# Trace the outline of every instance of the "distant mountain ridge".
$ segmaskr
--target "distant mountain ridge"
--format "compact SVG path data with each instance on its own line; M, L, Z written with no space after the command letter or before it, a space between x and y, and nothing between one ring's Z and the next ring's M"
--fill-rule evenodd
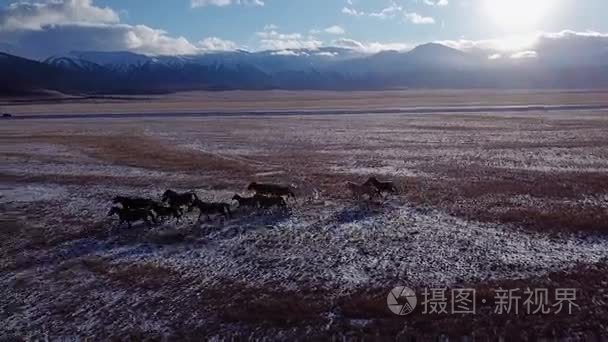
M151 93L187 90L278 89L376 90L402 88L608 88L608 61L593 55L578 59L556 56L554 51L564 54L564 50L553 46L530 56L524 55L517 59L511 58L491 59L430 42L406 52L386 51L374 54L365 54L352 49L329 47L313 50L305 49L253 52L242 51L220 52L187 56L149 56L128 52L75 51L61 56L53 56L43 61L34 61L0 52L0 68L4 81L0 88L2 93L15 93L37 89L49 89L72 93ZM570 55L583 55L571 51Z

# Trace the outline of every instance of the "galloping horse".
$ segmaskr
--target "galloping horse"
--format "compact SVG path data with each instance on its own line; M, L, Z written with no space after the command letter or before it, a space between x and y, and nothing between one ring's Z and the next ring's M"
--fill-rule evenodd
M198 196L194 192L184 193L178 193L172 190L168 190L163 193L162 199L162 203L168 203L170 207L179 209L180 211L182 207L191 207L194 201L198 200Z
M369 186L374 186L379 192L384 193L396 193L397 189L393 182L385 182L377 181L379 180L374 177L372 177L368 179L364 185Z
M244 207L254 208L258 207L258 200L254 197L243 197L237 194L235 194L232 199L233 201L237 201L239 204L239 208Z
M285 201L282 197L278 196L270 197L256 194L253 198L256 200L260 208L265 209L269 209L273 207L278 207L283 209L287 207L287 205Z
M151 209L154 205L154 201L149 199L141 198L131 198L122 196L118 196L113 199L113 204L121 204L123 208L128 209Z
M115 207L112 207L107 216L111 216L118 215L120 221L119 226L126 222L131 229L133 222L144 221L150 228L151 224L150 220L156 224L155 216L148 210L144 209L131 209Z
M208 220L210 219L209 215L216 214L221 214L227 218L231 217L230 205L225 203L210 203L204 202L198 199L196 199L190 207L189 210L190 211L194 208L198 209L200 213L198 219L200 222L200 218L204 215L206 215Z
M171 218L171 217L176 219L176 220L178 224L182 215L179 209L179 208L168 206L170 207L167 207L159 203L154 203L152 209L156 214L158 218L165 220Z
M260 195L268 195L281 197L284 196L295 198L295 194L289 187L271 184L259 184L254 182L249 185L247 189L250 191L254 191Z
M380 191L376 189L376 188L370 185L365 184L361 185L355 183L349 182L346 183L346 188L354 195L358 198L360 198L366 195L368 196L370 200L374 198L375 197L380 195Z

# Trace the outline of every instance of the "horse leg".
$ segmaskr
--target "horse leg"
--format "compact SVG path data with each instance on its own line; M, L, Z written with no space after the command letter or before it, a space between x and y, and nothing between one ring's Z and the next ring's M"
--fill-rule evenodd
M228 207L225 208L227 216L229 219L232 218L232 214L230 208Z

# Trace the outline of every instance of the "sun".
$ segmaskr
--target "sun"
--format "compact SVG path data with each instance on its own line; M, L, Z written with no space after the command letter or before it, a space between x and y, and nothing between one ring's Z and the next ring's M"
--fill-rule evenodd
M490 21L497 26L501 27L502 29L514 31L525 29L537 29L543 19L548 15L556 0L484 0L485 12L488 16Z

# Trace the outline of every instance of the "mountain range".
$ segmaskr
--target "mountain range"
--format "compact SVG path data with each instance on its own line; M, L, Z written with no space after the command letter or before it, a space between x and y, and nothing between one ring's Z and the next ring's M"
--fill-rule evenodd
M544 50L525 52L506 57L498 56L491 57L462 51L435 43L419 46L407 52L385 51L374 54L365 54L352 49L329 47L312 50L305 49L255 52L239 51L210 53L190 56L150 56L128 52L77 51L40 61L36 61L0 52L0 92L4 94L20 94L42 89L81 94L108 94L159 93L192 90L270 89L369 90L416 88L608 88L608 51L598 55L558 48L551 46Z

